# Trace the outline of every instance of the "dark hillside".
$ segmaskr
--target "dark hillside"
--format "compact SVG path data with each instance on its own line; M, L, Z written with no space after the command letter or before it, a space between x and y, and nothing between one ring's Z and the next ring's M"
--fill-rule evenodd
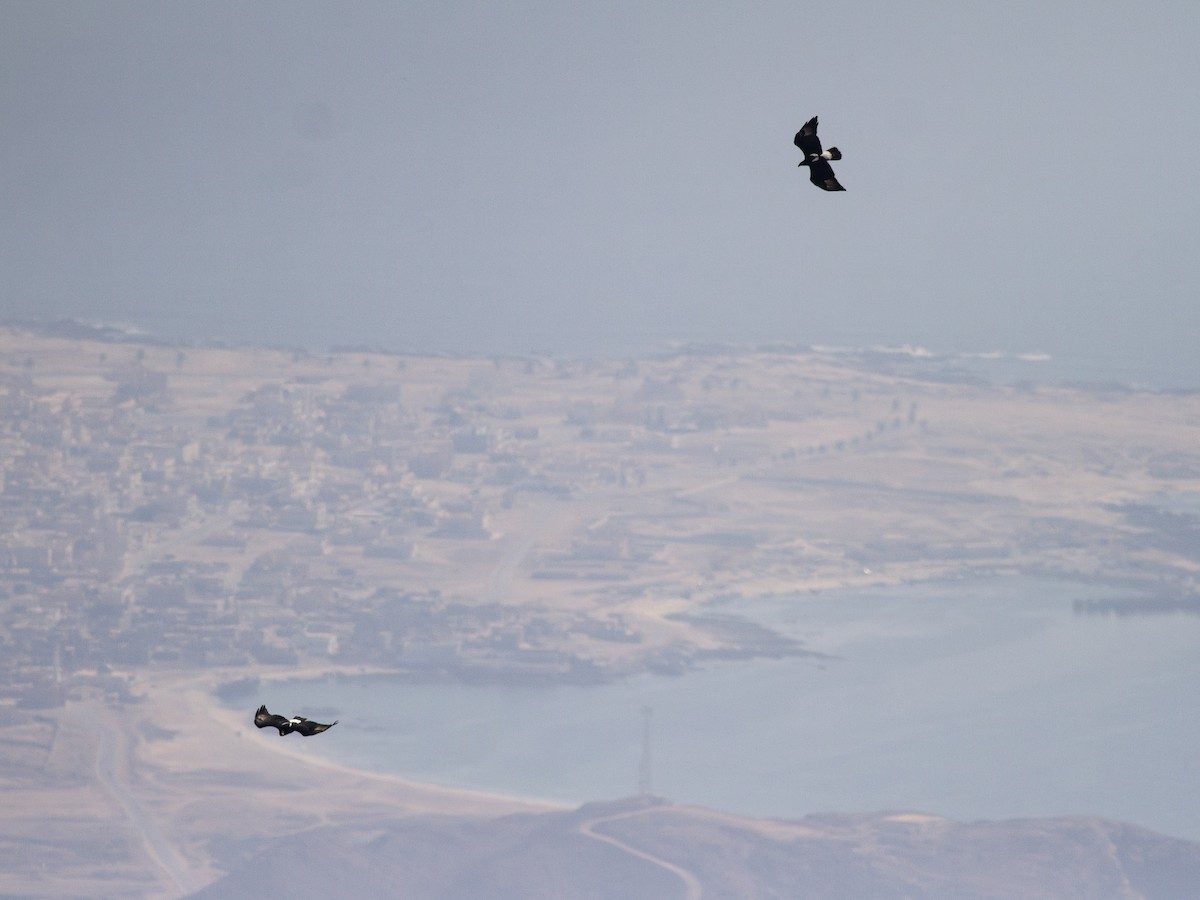
M815 816L796 821L761 821L651 801L625 801L614 804L592 804L568 813L527 814L486 821L431 817L402 819L382 829L322 828L273 842L195 896L199 898L256 898L280 890L283 872L289 898L341 896L410 898L417 900L668 900L675 897L691 900L845 900L1171 900L1200 895L1200 845L1101 819L1081 818L962 823L920 814Z

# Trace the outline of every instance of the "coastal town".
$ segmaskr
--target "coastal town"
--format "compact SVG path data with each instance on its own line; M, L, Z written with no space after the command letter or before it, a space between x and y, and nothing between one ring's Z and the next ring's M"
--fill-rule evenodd
M670 356L639 360L469 359L403 356L356 348L318 356L301 351L168 345L69 323L36 331L14 326L0 330L0 703L46 709L84 692L127 701L128 673L139 670L369 668L425 679L587 681L634 671L681 671L706 659L817 652L747 619L705 611L709 601L834 587L952 577L968 572L1044 572L1129 584L1131 595L1185 610L1194 604L1200 551L1195 518L1159 502L1200 488L1200 397L1117 390L991 386L969 378L915 378L888 355L846 357L787 346L737 354L724 348L685 348Z
M784 346L744 350L699 346L640 360L479 359L400 355L356 347L320 354L284 349L173 345L71 322L0 328L0 786L8 814L0 831L1 889L17 896L177 897L254 878L257 854L292 854L311 835L351 857L380 834L402 834L405 853L445 839L445 822L555 823L565 812L546 801L419 783L330 763L302 744L257 732L250 716L264 680L375 675L398 681L539 685L604 682L637 673L681 674L719 662L791 656L819 668L829 660L821 634L805 628L806 604L853 590L939 583L968 589L982 577L1051 576L1079 585L1076 616L1197 614L1200 395L1097 386L991 383L951 360L933 365L909 352L844 353ZM780 826L640 798L630 806L586 808L564 824L586 849L604 848L615 819L672 816L738 829L773 848ZM788 841L844 840L841 823L809 818L788 827ZM946 820L907 814L863 821L866 829L894 829L957 828ZM784 604L790 627L754 616L762 599Z

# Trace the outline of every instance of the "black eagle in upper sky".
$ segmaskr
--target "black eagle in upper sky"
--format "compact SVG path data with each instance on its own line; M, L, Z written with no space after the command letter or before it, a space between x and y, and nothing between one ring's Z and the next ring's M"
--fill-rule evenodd
M276 727L282 736L294 731L304 736L310 736L327 730L337 723L323 724L298 716L287 718L281 715L269 713L265 704L260 706L255 715L254 720L255 725L259 728Z
M795 134L794 143L804 153L805 159L798 165L810 167L810 181L819 188L828 191L844 191L845 189L837 180L829 163L830 160L840 160L843 156L836 146L824 151L817 133L818 117L815 116L806 122L800 131Z

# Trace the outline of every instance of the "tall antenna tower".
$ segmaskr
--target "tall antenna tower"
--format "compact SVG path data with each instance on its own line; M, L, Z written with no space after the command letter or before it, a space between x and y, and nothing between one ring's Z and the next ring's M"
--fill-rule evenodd
M651 706L642 706L641 711L643 719L643 730L641 756L639 768L638 787L639 796L648 798L652 793L652 775L651 734L650 725L652 710Z

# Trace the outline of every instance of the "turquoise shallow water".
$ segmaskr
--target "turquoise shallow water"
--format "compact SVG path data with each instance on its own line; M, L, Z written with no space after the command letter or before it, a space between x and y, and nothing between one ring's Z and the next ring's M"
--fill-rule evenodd
M659 795L754 816L798 817L811 812L916 809L963 819L1094 814L1128 821L1168 833L1200 840L1200 617L1179 614L1142 617L1078 616L1071 611L1074 599L1126 596L1128 592L1047 579L997 578L780 597L714 612L743 615L795 636L830 658L731 663L677 677L645 676L601 686L524 687L337 680L264 684L250 702L341 720L337 728L303 747L349 765L436 783L528 795L574 803L634 794L642 755L643 706L651 707L652 788Z

